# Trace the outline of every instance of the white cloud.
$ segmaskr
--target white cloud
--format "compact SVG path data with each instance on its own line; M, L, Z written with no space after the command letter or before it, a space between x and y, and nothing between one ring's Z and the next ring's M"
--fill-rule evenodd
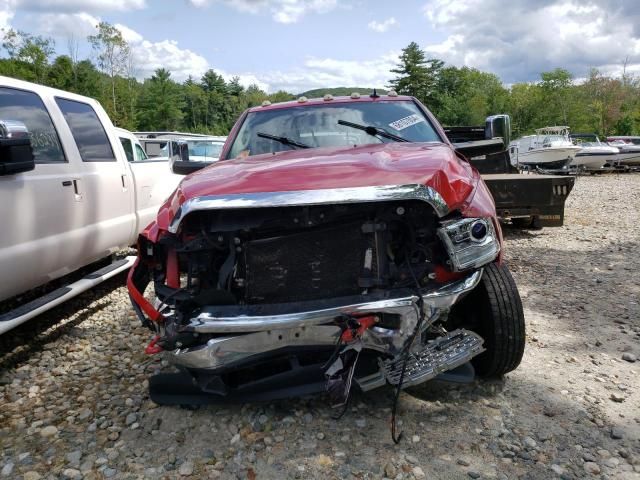
M175 40L164 40L160 42L151 42L147 40L136 43L131 43L131 48L134 61L134 65L136 77L140 79L150 77L157 68L164 68L170 71L174 80L183 81L190 75L199 78L209 67L207 60L199 54L187 49L181 49Z
M144 39L142 35L126 26L121 24L115 24L114 27L118 29L121 34L123 39L130 44L134 44L141 43Z
M303 66L285 71L272 71L260 73L259 77L267 86L267 90L273 92L281 89L296 93L315 88L327 87L350 86L373 87L385 87L392 77L390 70L396 65L399 53L392 51L377 58L364 60L343 60L331 58L319 58L311 57L305 60Z
M368 23L368 28L376 32L381 33L388 32L389 28L397 24L395 17L391 17L381 22L375 21L375 20Z
M111 11L125 11L138 10L146 7L146 0L16 0L14 3L17 8L34 11L44 11L54 13L71 13L86 12L93 13Z
M122 24L113 25L118 29L131 48L132 58L133 75L140 80L150 77L157 68L164 68L170 70L174 80L183 81L190 75L199 78L209 67L208 61L202 56L188 49L181 48L176 41L167 39L156 42L148 41L138 32ZM29 22L35 27L32 31L49 36L63 41L58 44L64 47L64 41L73 38L83 43L83 50L82 55L91 55L90 46L83 41L89 36L96 33L96 27L100 22L101 18L85 13L66 14L62 13L34 14Z
M76 13L72 14L58 13L47 13L34 16L34 26L38 26L38 33L50 36L57 36L63 38L68 38L72 37L84 40L88 36L94 34L100 19L87 13Z
M538 80L540 72L560 67L567 69L577 76L585 76L592 66L609 72L629 57L631 70L635 70L640 64L640 3L635 0L535 0L513 0L508 3L498 0L432 0L424 8L424 14L433 27L444 35L444 41L424 46L427 53L459 66L466 65L497 73L506 82Z
M227 5L239 11L254 14L269 13L274 21L285 24L297 23L301 18L308 14L314 13L318 14L325 13L335 8L339 5L337 0L188 0L191 5L200 8L207 6L217 1L222 1Z
M0 0L0 29L5 29L10 27L10 23L13 18L15 10L15 0Z

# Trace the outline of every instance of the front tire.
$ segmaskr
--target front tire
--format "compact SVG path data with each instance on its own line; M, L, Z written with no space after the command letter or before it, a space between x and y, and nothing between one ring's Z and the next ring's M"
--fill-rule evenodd
M521 299L514 281L506 265L493 263L484 267L483 277L478 286L457 305L452 310L452 320L457 324L474 331L483 337L485 352L475 357L472 362L477 375L481 377L499 377L515 369L520 363L524 352L525 342L525 323Z

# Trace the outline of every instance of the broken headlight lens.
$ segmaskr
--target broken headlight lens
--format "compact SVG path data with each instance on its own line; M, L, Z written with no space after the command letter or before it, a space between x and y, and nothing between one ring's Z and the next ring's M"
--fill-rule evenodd
M438 229L438 234L445 246L449 256L452 269L457 272L473 268L477 268L494 260L500 251L500 246L491 219L479 218L463 218L465 219L443 222L442 227Z

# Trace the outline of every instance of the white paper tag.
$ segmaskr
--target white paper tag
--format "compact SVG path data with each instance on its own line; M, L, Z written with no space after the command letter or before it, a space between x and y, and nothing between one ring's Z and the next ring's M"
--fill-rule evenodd
M400 131L418 123L425 122L424 118L416 114L413 114L406 117L400 119L389 124L389 126L398 131Z

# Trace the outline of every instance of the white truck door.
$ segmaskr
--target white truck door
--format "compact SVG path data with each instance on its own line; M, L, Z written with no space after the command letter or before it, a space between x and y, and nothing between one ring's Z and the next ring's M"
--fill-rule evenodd
M128 160L136 185L136 210L138 217L138 224L141 231L155 219L159 208L175 189L183 176L174 174L170 169L168 160L164 158L148 158L145 152L132 135L130 136L120 135L120 140Z
M0 118L4 120L15 120L23 122L29 130L36 163L35 170L14 175L0 176L0 216L2 226L0 230L0 270L3 276L0 286L0 300L13 296L71 272L83 265L78 261L77 250L81 242L79 231L83 221L81 207L77 200L74 190L79 174L78 158L63 150L59 134L51 118L58 122L61 118L54 105L44 104L51 99L41 97L34 91L0 86Z
M113 130L112 124L103 110L88 103L56 96L56 102L62 113L74 140L78 156L81 160L80 167L79 194L84 205L84 242L78 253L85 257L98 255L105 256L133 241L135 237L136 221L134 209L134 196L135 186L128 170L115 136L110 139L109 132Z

